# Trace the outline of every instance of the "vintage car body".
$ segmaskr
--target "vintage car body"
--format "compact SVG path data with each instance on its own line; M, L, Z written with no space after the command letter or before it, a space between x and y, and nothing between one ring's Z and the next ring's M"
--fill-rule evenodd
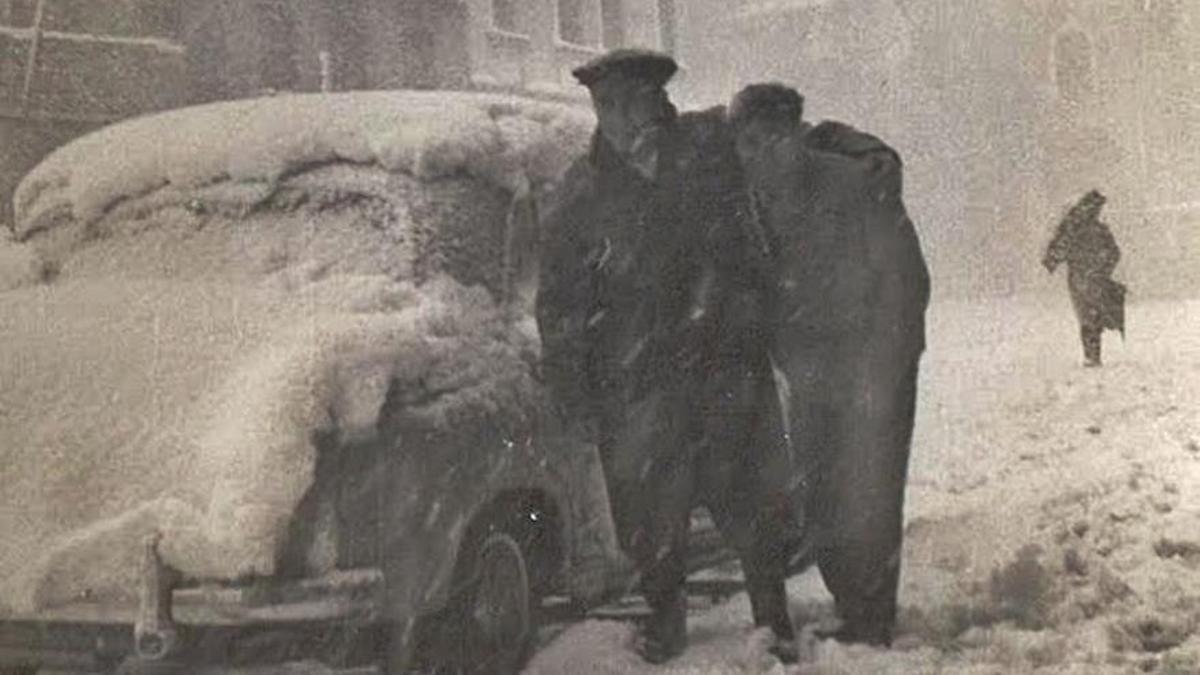
M123 123L68 145L28 176L17 196L18 218L3 259L23 261L0 290L0 337L12 350L4 372L35 389L55 363L69 366L60 396L83 397L73 377L114 378L154 366L155 379L122 390L122 411L107 395L78 419L40 421L37 433L25 431L19 400L4 457L6 484L14 484L5 538L24 549L53 539L48 557L2 559L18 575L0 590L33 600L0 610L0 672L277 672L283 663L317 672L378 673L440 668L460 672L516 672L527 653L540 600L552 596L583 609L628 591L637 580L616 546L597 449L566 437L549 415L536 380L536 332L530 319L538 207L553 197L554 179L587 141L587 114L546 104L476 94L398 93L291 97L214 105ZM220 510L221 491L238 490L287 507L281 531L266 544L236 542L200 564L170 519L157 517L159 485L105 502L85 491L123 490L146 475L164 481L200 507L196 531L241 537L258 510ZM63 502L82 495L77 532L17 532L31 499L48 494ZM51 492L38 481L70 486L36 443L54 441L69 424L75 463L124 467L72 472L80 493ZM434 127L390 143L369 138L390 124ZM724 558L710 530L696 541L697 566ZM212 399L218 412L191 407L199 389L228 382ZM292 436L283 450L253 444L257 433L270 443L279 426ZM329 283L370 292L322 299ZM156 457L169 442L178 444L188 461ZM122 419L158 420L124 436ZM275 496L276 482L302 487L292 499ZM412 357L391 354L391 339L410 342ZM44 561L48 570L22 577L28 560ZM109 324L121 324L117 348L105 342ZM257 406L276 411L252 425ZM477 148L454 143L482 137ZM108 524L88 530L92 515ZM123 458L137 444L138 461Z
M382 446L351 448L348 453L358 459L323 475L295 521L303 525L310 511L333 507L343 527L337 542L338 568L314 578L297 569L267 578L229 582L162 582L174 574L160 562L152 539L145 544L140 605L117 606L82 601L0 621L0 665L56 672L140 672L149 663L151 672L233 672L286 664L316 668L313 672L389 672L386 668L440 657L416 650L440 650L438 645L421 644L421 617L447 634L433 636L450 642L444 649L460 649L469 629L461 614L446 609L471 581L471 565L487 538L501 532L519 543L531 602L546 595L564 596L586 608L626 590L633 580L612 545L611 524L604 513L592 510L606 504L600 470L591 447L526 443L518 457L502 464L437 454L438 461L413 463L381 461ZM413 507L401 488L416 485L441 507L427 520L408 517ZM480 443L504 443L502 438L477 438ZM466 528L441 527L453 521L466 522ZM429 444L445 443L445 438L430 437Z

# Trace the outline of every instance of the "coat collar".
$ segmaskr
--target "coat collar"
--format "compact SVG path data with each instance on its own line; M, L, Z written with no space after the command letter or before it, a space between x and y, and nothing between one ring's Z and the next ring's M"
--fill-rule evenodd
M678 172L680 134L678 124L673 124L663 136L659 149L658 174L653 182L648 180L629 165L616 151L597 129L593 134L588 156L588 161L597 188L621 188L661 186L669 183Z

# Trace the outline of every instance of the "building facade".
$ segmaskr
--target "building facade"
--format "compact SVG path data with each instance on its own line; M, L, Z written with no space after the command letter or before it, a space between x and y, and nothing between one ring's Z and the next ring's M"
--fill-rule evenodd
M577 94L579 90L570 74L572 69L610 48L638 46L677 54L680 37L680 4L675 0L468 0L468 56L473 85L487 88L520 89L553 94Z
M439 89L504 91L560 99L580 99L584 93L569 76L572 68L612 47L637 46L675 52L685 40L686 4L677 0L0 0L0 222L9 216L9 198L19 178L54 147L94 127L133 115L198 103L279 93L376 89Z
M675 52L681 39L679 0L356 0L352 3L323 0L0 0L0 111L5 115L100 121L192 102L256 95L266 92L408 88L503 89L528 93L567 93L575 91L570 69L612 47L639 46Z
M188 52L191 88L195 99L206 100L252 95L264 91L301 91L418 88L506 90L539 95L574 95L576 91L568 71L612 46L641 46L672 51L679 37L676 0L358 0L348 7L333 0L182 0L182 40Z

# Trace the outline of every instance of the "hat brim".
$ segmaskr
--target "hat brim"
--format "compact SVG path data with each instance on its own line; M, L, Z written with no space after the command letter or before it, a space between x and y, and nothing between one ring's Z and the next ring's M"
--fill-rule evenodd
M657 86L665 86L679 69L677 63L669 56L652 52L638 52L618 51L606 55L573 70L572 74L581 85L591 87L610 76L619 75L629 79L645 81Z

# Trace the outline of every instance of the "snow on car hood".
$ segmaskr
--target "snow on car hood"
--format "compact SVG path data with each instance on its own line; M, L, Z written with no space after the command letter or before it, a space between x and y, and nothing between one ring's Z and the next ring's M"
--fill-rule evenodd
M7 357L0 362L0 436L6 440L0 451L0 527L7 541L0 553L0 604L23 612L81 597L125 599L136 587L138 540L157 529L165 534L162 549L167 561L191 576L220 579L272 572L289 517L311 482L316 453L311 436L319 431L354 437L371 435L391 381L414 391L424 387L439 404L422 411L431 426L445 425L444 414L477 408L518 418L528 410L535 393L522 352L533 349L501 320L486 293L447 281L429 282L419 289L381 277L332 277L314 285L298 304L273 287L248 288L219 283L143 281L61 283L0 294L0 336Z

